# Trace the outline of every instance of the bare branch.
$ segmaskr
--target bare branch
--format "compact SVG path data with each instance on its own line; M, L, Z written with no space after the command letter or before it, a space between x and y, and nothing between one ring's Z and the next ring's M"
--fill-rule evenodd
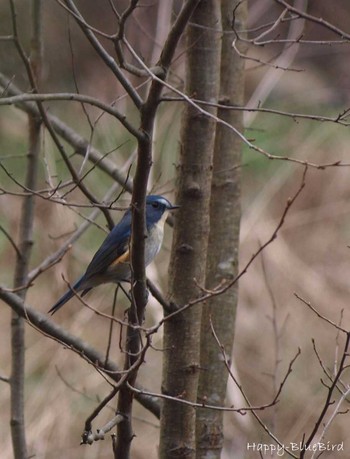
M350 117L349 116L350 108L347 108L333 117L320 115L311 114L295 113L278 110L271 108L267 108L259 107L253 108L245 106L239 106L231 105L220 103L214 103L207 101L203 101L198 99L192 98L194 102L200 105L211 107L215 107L220 109L229 110L248 112L257 112L289 117L295 121L298 119L305 119L312 120L320 122L329 122L339 124L345 126L349 126L350 122L346 120ZM168 102L184 102L183 98L177 97L163 96L161 101ZM348 166L350 164L345 164L341 164Z
M28 280L31 284L40 274L59 262L70 248L73 243L88 229L92 221L96 219L100 212L99 208L98 208L93 210L93 211L74 233L70 236L60 248L54 253L50 255L45 259L34 269L28 274ZM119 184L117 183L113 185L103 199L109 199L115 192L119 188Z
M109 55L105 49L98 40L93 32L90 27L86 23L75 4L72 0L65 0L66 5L68 6L69 10L94 49L108 67L109 67L130 97L133 102L138 109L140 109L143 103L142 99L134 88L131 83L126 77L118 66L113 58ZM62 7L62 2L59 0L55 0L60 4Z
M75 101L91 105L101 109L105 113L107 113L118 119L123 126L137 139L143 138L139 130L135 128L132 124L128 122L127 117L114 108L115 101L110 104L106 104L93 97L76 93L39 94L41 93L30 94L22 93L22 94L9 97L4 97L0 98L0 105L15 105L17 106L24 102L35 101L45 102L46 101Z
M60 142L53 128L41 101L37 100L37 104L38 110L41 118L64 161L74 181L85 196L93 203L98 203L98 200L94 196L81 181L70 160L63 146ZM33 91L33 92L38 93L37 80L35 69L32 65L30 60L26 55L18 37L15 6L13 0L10 0L10 4L12 13L12 20L13 32L15 40L15 44L19 54L25 66L28 78ZM103 209L103 213L111 230L114 225L113 221L107 209Z
M11 236L5 229L1 224L0 227L0 231L2 231L6 237L7 238L14 249L18 258L21 258L22 256L22 255L18 247L15 242Z
M102 170L110 176L120 184L124 186L127 191L131 192L132 188L132 180L130 179L126 181L126 175L121 173L118 167L111 161L106 158L96 149L92 146L90 146L88 141L80 135L69 126L53 115L47 114L48 119L58 135L64 139L69 144L70 144L79 155L85 156L87 149L89 149L89 158L91 162L98 163L100 169ZM6 93L13 95L20 95L24 94L12 83L12 81L0 73L0 85L6 88ZM40 113L37 107L33 104L29 102L24 102L18 107L26 112L40 117Z
M341 325L338 325L334 322L324 316L315 309L310 302L307 301L300 296L296 293L294 293L294 296L298 299L314 312L317 316L326 322L331 325L338 330L346 334L348 334L348 331L340 326Z
M346 399L349 394L350 396L350 387L348 387L346 391L343 394L336 405L330 417L327 422L324 426L316 442L316 444L320 444L324 438L331 425L335 418L340 412L340 410L341 406ZM312 455L310 459L314 459L316 455L317 451L315 450Z
M88 432L85 437L84 435L82 438L81 444L91 444L96 441L103 440L105 439L105 434L112 430L114 427L125 420L125 417L121 414L117 414L115 417L102 427L98 429L97 429L96 433Z
M284 0L273 0L277 3L281 5L290 12L299 17L315 23L333 32L337 35L341 37L341 39L345 39L350 40L350 34L349 34L337 27L333 24L327 21L322 18L318 18L305 12L298 9L289 4Z
M140 389L132 386L128 383L129 388L136 394L142 394L154 397L158 399L168 400L184 405L190 406L194 408L202 408L216 411L225 412L235 412L243 415L247 412L251 412L260 410L264 410L272 406L271 403L264 405L255 406L235 407L231 406L231 407L222 406L207 404L205 401L201 402L194 402L181 397L181 395L177 396L171 396L166 394L160 393L155 393L148 391L144 389Z
M119 390L120 389L119 384L118 384L99 404L93 411L86 420L85 423L84 433L82 435L82 444L92 444L92 442L97 439L93 439L91 438L92 432L92 422L98 415L101 411L115 396ZM124 420L124 416L122 420L120 421ZM97 438L99 439L104 439L102 438Z
M122 47L122 43L128 43L128 47L130 45L127 41L124 33L125 31L125 24L127 20L131 15L136 8L138 1L132 0L129 5L121 15L118 14L114 8L114 11L118 18L119 22L119 28L118 32L114 35L114 45L117 56L120 66L132 74L140 77L144 77L148 76L147 72L143 69L137 67L133 65L126 61ZM158 66L159 67L153 67L152 69L155 74L162 76L163 72L162 68Z
M23 301L18 295L8 292L0 285L0 298L18 314L26 320L28 324L44 335L58 342L79 355L91 364L102 371L115 382L119 382L120 378L120 370L116 364L109 359L105 366L105 356L101 354L93 347L79 338L71 334L51 320L45 315L37 311ZM142 406L143 406L158 418L160 415L160 407L157 398L153 396L149 396L140 394L135 397Z
M323 164L318 164L284 155L280 156L274 155L255 145L249 140L237 129L235 127L206 110L201 107L190 97L167 82L160 79L149 70L142 62L136 54L134 55L149 73L153 80L161 84L182 98L186 102L198 110L198 112L216 121L216 122L225 126L236 134L249 149L253 150L270 160L288 161L294 163L319 169L324 169L341 165L345 165L348 166L348 163L344 164L339 160Z
M211 327L212 333L221 351L222 356L228 372L230 376L235 383L249 407L252 406L243 388L234 375L231 370L231 366L228 361L226 353L224 347L220 342L217 336L214 328L211 322ZM253 415L260 425L271 438L282 448L285 453L289 454L293 459L298 457L291 452L290 452L288 448L285 448L285 445L277 438L260 418L257 413L257 409L252 408L251 411ZM285 384L290 373L291 373L293 364L300 354L300 349L298 349L297 353L290 363L286 374L274 399L270 404L264 406L264 407L274 406L277 402L277 400Z
M340 378L345 366L345 361L348 355L349 346L350 342L350 334L348 331L346 334L346 339L342 356L340 362L338 371L334 378L332 383L328 389L328 393L319 416L316 421L314 427L305 442L303 442L303 447L300 455L300 459L304 458L306 452L308 447L313 441L322 424L326 414L332 404L332 399L334 391ZM330 419L324 428L321 434L322 438L328 428L334 417L339 411L337 411L341 404L348 394L348 389L344 397L344 394L340 400Z

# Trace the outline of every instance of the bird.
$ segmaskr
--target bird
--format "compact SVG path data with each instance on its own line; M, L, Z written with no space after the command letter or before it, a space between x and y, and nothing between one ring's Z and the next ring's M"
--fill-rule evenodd
M124 214L121 220L113 228L107 236L93 257L85 272L73 285L51 308L48 313L54 314L77 293L81 291L81 296L85 295L93 288L102 284L109 283L113 283L130 282L131 276L131 267L130 246L132 215L130 207ZM146 230L145 253L145 266L149 265L158 253L162 245L165 220L168 212L178 208L179 206L171 204L165 197L158 195L148 195L146 198Z

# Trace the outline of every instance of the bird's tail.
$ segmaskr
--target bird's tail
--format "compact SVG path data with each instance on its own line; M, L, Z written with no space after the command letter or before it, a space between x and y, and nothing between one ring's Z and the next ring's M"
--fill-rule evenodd
M85 289L82 285L84 281L84 276L82 276L72 287L72 288L67 291L51 308L51 309L47 312L53 314L56 312L67 302L76 294L74 293L84 289L83 295L84 294L88 292L87 291L91 289Z

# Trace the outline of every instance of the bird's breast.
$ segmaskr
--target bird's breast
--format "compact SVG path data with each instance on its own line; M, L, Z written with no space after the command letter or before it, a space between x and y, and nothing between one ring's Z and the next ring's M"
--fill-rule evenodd
M113 282L119 282L129 280L131 276L130 261L131 263L129 249L123 255L118 258L115 262L111 264L107 270L103 275L103 279L98 279L98 283ZM148 230L147 237L145 241L145 266L149 265L158 253L161 247L163 239L165 216L164 216Z
M163 239L164 229L164 223L166 218L165 214L156 224L152 226L150 230L148 231L148 235L145 244L145 264L146 266L151 263L151 262L155 257L158 253L161 247Z

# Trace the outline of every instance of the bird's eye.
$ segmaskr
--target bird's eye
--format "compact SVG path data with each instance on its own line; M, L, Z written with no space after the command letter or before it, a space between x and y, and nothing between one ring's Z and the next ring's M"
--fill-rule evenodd
M159 206L159 202L153 202L152 205L153 208L158 208Z

